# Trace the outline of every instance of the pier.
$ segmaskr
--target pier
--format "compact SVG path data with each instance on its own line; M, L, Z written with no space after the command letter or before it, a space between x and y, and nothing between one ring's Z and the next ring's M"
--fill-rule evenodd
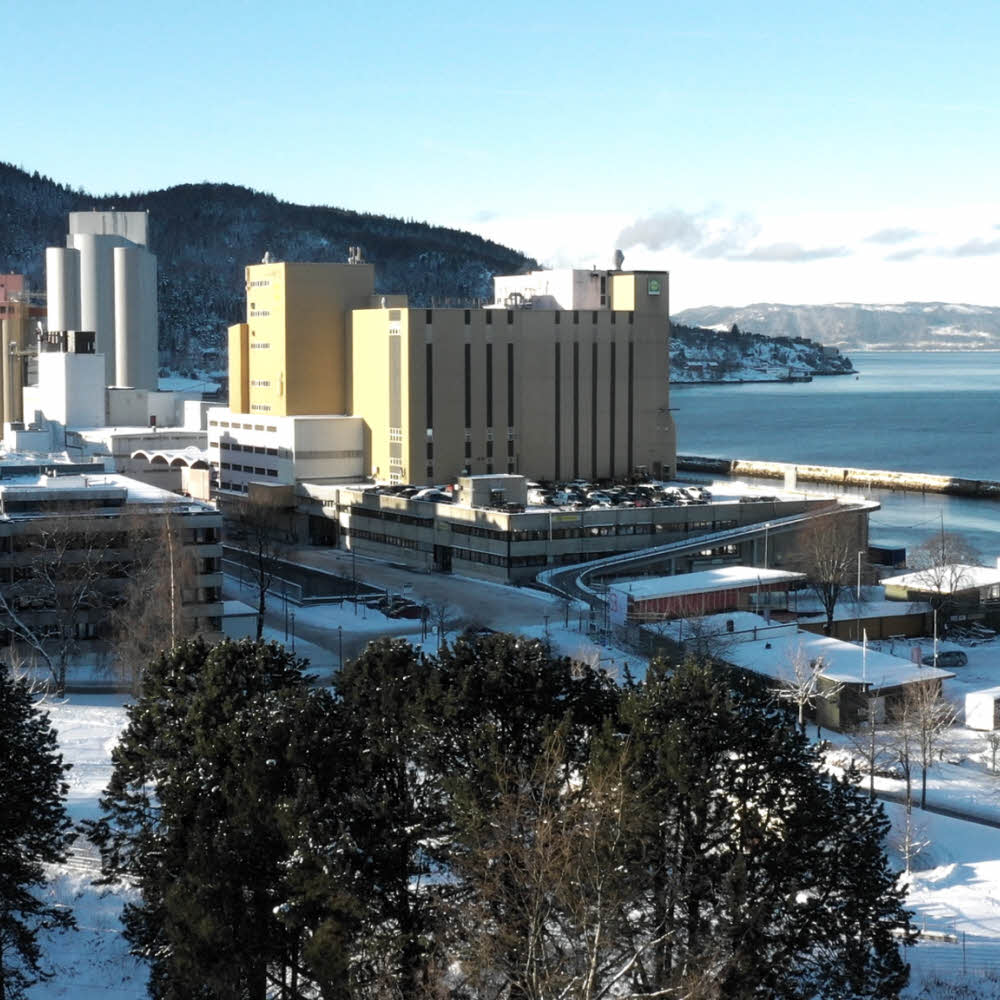
M695 472L726 476L742 476L785 480L787 473L794 473L795 481L810 482L864 488L875 488L926 493L936 493L975 498L1000 499L1000 482L919 473L823 466L818 465L678 455L677 466L679 472Z

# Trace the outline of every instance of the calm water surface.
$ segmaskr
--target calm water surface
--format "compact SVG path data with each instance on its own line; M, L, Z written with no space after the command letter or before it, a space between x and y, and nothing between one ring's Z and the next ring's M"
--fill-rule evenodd
M687 454L931 473L978 479L1000 480L1000 352L895 353L871 352L850 355L859 375L816 378L812 383L671 387L671 401L678 429L678 453ZM965 533L991 563L1000 552L1000 502L874 491L872 497L883 502L883 510L872 518L872 541L912 546L939 528L943 517L945 529Z

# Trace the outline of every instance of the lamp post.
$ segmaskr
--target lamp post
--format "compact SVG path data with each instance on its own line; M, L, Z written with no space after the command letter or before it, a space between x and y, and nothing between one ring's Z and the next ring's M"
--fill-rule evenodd
M338 626L338 652L339 666L342 671L343 668L343 655L342 626Z
M861 640L860 617L860 604L861 598L860 594L861 586L861 574L862 556L865 550L858 550L857 555L857 573L856 596L856 639Z
M768 565L768 542L769 522L764 523L764 543L763 566L766 569Z
M291 647L291 652L295 653L295 615L293 610L290 614Z
M357 615L358 592L357 587L356 562L356 552L352 546L351 552L352 560L352 581L354 601L354 613L356 617Z

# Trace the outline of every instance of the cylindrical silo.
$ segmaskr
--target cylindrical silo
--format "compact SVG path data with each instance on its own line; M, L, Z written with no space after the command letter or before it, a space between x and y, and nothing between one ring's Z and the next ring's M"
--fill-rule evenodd
M125 241L116 236L74 233L72 237L73 245L80 253L80 327L85 330L93 330L95 334L95 352L104 354L107 384L114 383L116 362L115 355L114 318L115 310L114 267L113 251Z
M48 314L48 329L54 331L81 330L80 296L80 252L73 248L48 247L46 251L46 287Z
M23 311L2 321L2 336L0 336L0 350L2 354L3 406L3 418L5 422L19 421L23 419L23 361L19 351L27 350L29 335L29 320Z
M114 280L116 385L147 389L157 388L156 273L156 259L143 247L131 245L114 249Z

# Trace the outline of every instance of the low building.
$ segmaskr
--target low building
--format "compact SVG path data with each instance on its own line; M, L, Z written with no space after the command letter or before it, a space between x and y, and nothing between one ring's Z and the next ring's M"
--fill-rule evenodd
M514 483L519 477L463 477L460 482L468 485L453 503L431 502L405 498L373 486L300 483L295 490L300 541L342 547L361 554L427 571L442 571L512 583L531 581L541 570L617 555L771 521L777 518L830 508L828 498L802 498L754 504L731 498L691 506L611 507L582 509L542 507L519 510L519 503L508 504L506 497L521 497L526 490ZM760 544L755 538L738 541L708 542L677 559L669 571L686 573L714 565L751 561ZM478 506L471 501L474 495L489 499L501 486L505 500L500 506ZM483 489L474 485L481 479L487 484Z
M711 615L721 612L760 608L775 601L786 605L789 591L802 587L806 579L805 574L753 566L734 565L668 577L647 578L619 583L608 587L609 617L613 624L652 622L672 618Z
M802 631L791 625L769 627L761 618L759 627L729 635L721 623L717 631L726 638L719 657L733 666L766 676L779 685L796 683L796 671L810 671L814 665L819 665L819 682L814 711L816 724L839 731L854 729L865 720L872 698L877 720L891 719L900 709L908 691L917 684L939 690L944 680L956 676L951 672L926 666L850 643Z
M161 545L165 531L176 548L176 564L186 569L178 583L179 615L196 631L214 641L222 636L221 514L215 508L115 474L59 475L57 466L48 474L5 478L0 486L0 631L10 641L19 642L27 655L33 642L65 644L67 636L74 640L75 655L97 662L110 639L113 609L123 601L135 568L150 558L151 546Z
M881 579L887 599L901 601L932 601L945 598L956 603L978 605L1000 602L1000 568L963 564L950 564Z

